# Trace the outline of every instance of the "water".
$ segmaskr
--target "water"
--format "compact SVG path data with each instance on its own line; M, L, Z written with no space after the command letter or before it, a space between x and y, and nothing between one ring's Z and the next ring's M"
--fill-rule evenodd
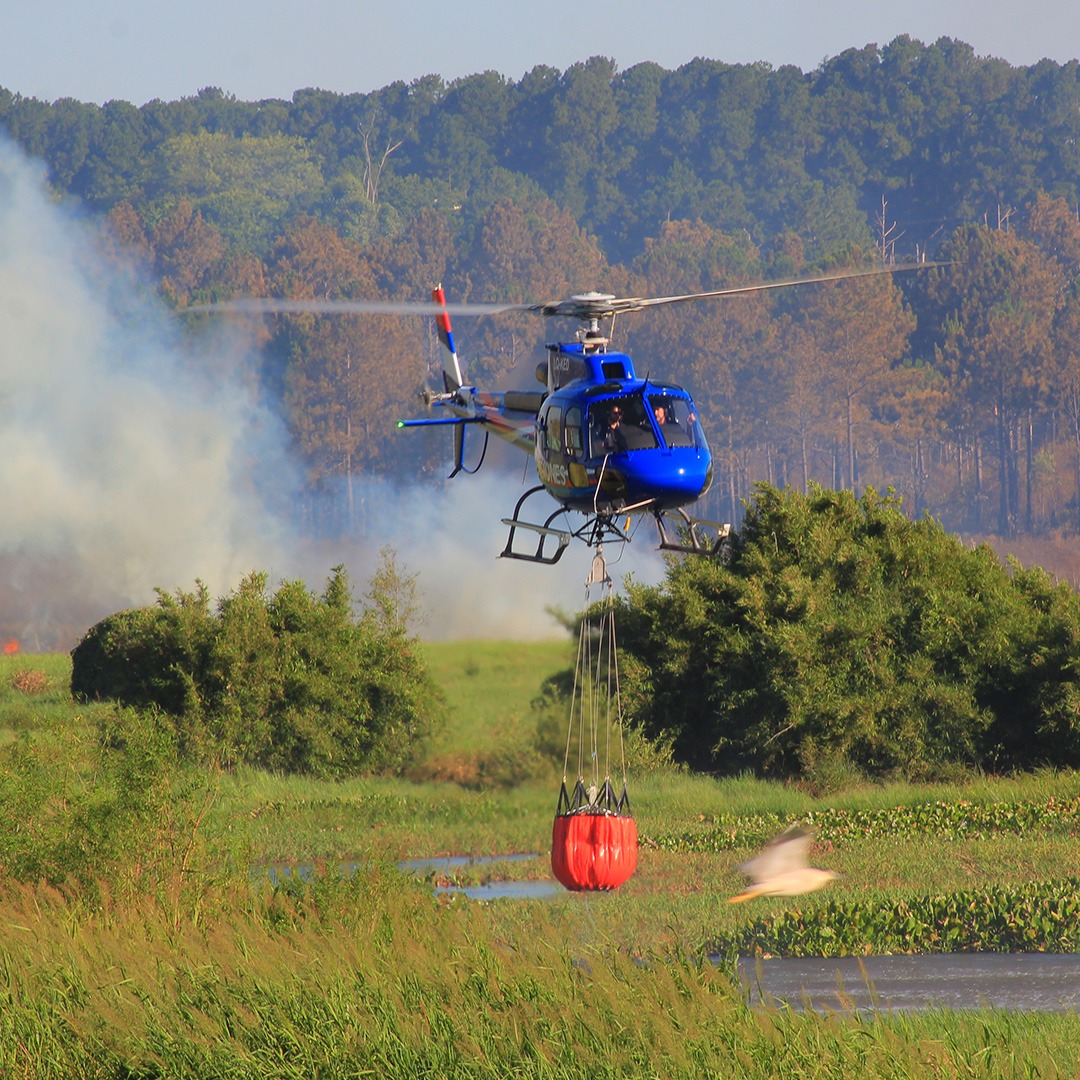
M956 954L760 960L740 959L739 977L752 1003L783 1003L797 1009L909 1011L933 1008L1068 1012L1080 1009L1080 954L1001 954L963 953Z
M508 899L544 899L559 895L566 895L566 890L554 880L534 880L532 881L512 881L492 882L480 885L458 886L440 886L435 889L436 894L450 893L463 895L472 899L485 900Z
M397 864L399 869L414 873L423 873L431 871L440 871L471 866L505 862L519 862L537 858L537 853L516 853L514 854L479 856L443 856L407 859Z
M434 884L435 894L459 894L477 900L514 899L543 899L566 893L561 885L550 879L520 881L494 881L475 885ZM518 862L537 858L537 853L515 853L515 854L481 856L444 856L406 859L397 864L398 869L408 873L420 875L435 873L449 877L451 871L488 864ZM293 877L303 881L312 881L316 875L316 866L311 863L269 865L266 872L272 885L277 885ZM338 866L343 875L353 874L361 864L357 862L343 862Z
M514 899L539 899L552 897L566 892L561 885L549 879L519 881L496 881L474 885L436 884L435 894L459 894L477 900ZM424 874L434 872L445 873L452 870L487 864L530 860L538 857L536 853L521 853L506 855L478 856L447 856L404 860L397 867L408 872Z

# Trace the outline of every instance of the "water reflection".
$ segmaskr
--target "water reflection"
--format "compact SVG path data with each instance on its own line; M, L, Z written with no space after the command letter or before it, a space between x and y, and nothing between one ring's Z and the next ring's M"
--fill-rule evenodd
M478 856L464 855L430 857L407 859L397 864L399 869L415 873L425 873L433 871L441 871L497 863L511 863L532 860L539 856L535 853L516 853L512 854Z
M534 880L532 881L502 881L476 885L456 886L436 886L436 894L461 894L473 899L487 900L502 899L542 899L560 895L566 895L566 890L554 880Z
M458 884L452 880L451 871L469 870L474 867L499 863L522 862L538 858L537 853L517 853L506 855L476 856L446 856L405 860L397 865L400 869L433 878L436 894L459 894L474 899L484 900L505 899L539 899L551 897L566 892L558 883L550 879L528 880L504 880L465 884Z
M436 894L460 894L473 899L485 900L504 899L543 899L566 893L560 884L550 879L526 880L501 880L478 883L459 884L453 880L454 872L469 871L475 867L501 863L518 863L538 858L537 853L514 853L509 854L478 856L457 855L405 859L397 864L398 869L410 874L430 878ZM293 879L305 882L311 882L324 868L313 863L283 863L267 866L266 872L272 885L276 886ZM362 864L356 861L338 863L338 871L345 876L353 874Z
M909 1011L933 1008L1068 1012L1080 1009L1080 954L1002 954L960 953L954 954L791 959L739 960L739 978L752 1003L784 1003L795 1009Z

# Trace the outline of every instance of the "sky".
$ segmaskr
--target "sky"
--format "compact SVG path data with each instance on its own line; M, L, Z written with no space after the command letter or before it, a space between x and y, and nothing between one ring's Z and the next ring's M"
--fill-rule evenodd
M295 90L314 87L337 92L368 92L398 80L408 82L432 73L447 80L492 69L515 81L538 64L563 70L596 54L614 59L621 71L647 60L672 70L697 57L739 63L759 61L811 70L850 47L887 43L902 33L929 44L944 35L970 43L979 56L996 56L1021 66L1047 57L1062 63L1080 55L1080 3L1072 0L958 0L753 0L662 0L552 0L524 5L516 0L460 0L452 5L416 0L400 5L378 0L189 0L181 5L148 3L144 0L15 0L0 6L0 88L50 102L66 96L83 102L177 100L211 85L242 100L289 98Z

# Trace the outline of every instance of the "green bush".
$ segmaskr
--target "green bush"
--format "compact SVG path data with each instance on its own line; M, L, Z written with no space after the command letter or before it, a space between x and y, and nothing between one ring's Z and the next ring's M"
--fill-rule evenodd
M97 734L91 724L62 724L22 735L0 758L0 877L61 887L70 895L97 901L105 887L115 895L154 894L176 905L187 886L198 884L186 877L198 870L205 885L209 865L228 873L227 846L206 835L203 826L207 809L217 795L217 773L178 765L175 741L150 713L108 706L97 713Z
M659 586L631 585L618 613L628 714L651 736L671 736L676 758L698 768L730 774L749 768L771 775L809 778L828 788L839 774L933 779L962 764L998 768L1080 764L1080 600L1040 570L1003 566L988 547L968 548L930 519L911 521L900 510L899 500L868 490L864 496L815 488L808 494L760 485L726 564L704 558L673 561Z
M72 652L72 693L78 700L112 699L140 709L155 708L172 726L183 753L195 759L212 758L226 765L246 763L277 771L335 777L403 770L432 730L439 710L439 694L426 672L418 644L406 630L414 582L399 573L386 552L363 611L356 617L347 575L341 566L334 569L321 595L313 594L299 581L285 582L268 598L266 574L252 573L212 610L206 589L200 584L194 593L159 594L157 607L120 612L95 625Z

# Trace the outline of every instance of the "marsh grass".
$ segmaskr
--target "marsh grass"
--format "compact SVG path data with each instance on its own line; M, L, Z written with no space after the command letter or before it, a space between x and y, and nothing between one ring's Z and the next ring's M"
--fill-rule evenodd
M474 855L547 850L557 793L549 785L527 784L511 791L478 791L451 784L419 784L396 778L362 779L337 782L283 778L246 770L223 779L220 800L215 809L215 821L227 823L235 835L250 844L261 861L343 859L375 849L393 859L452 853Z
M462 1077L935 1077L1072 1076L1080 1062L1080 1020L1074 1015L1022 1016L991 1012L911 1015L798 1013L785 1008L750 1008L724 969L676 952L661 959L629 955L588 930L588 913L579 906L573 916L584 933L567 932L571 905L527 909L494 932L486 905L439 904L424 889L382 867L348 881L326 879L306 892L219 896L210 919L177 927L153 904L87 914L45 889L21 889L0 900L0 1072L7 1077L219 1077Z
M849 837L814 850L815 861L844 874L826 893L736 907L723 902L742 885L735 866L754 850L747 844L722 851L641 849L637 874L613 894L561 894L550 900L480 903L432 892L430 881L400 873L393 865L406 856L537 851L537 859L475 866L458 874L465 882L544 875L557 790L548 779L488 790L391 778L320 782L243 769L216 777L212 807L181 804L161 826L163 860L197 834L209 838L187 878L163 876L155 887L100 888L94 896L7 881L0 891L0 1077L68 1078L437 1076L528 1077L944 1077L1075 1076L1080 1068L1080 1018L996 1012L844 1015L749 1007L725 968L703 960L712 945L754 924L796 915L812 927L829 911L886 910L908 899L1007 888L1080 875L1075 837L1066 829L945 839L917 831L885 841ZM642 834L703 834L728 818L794 818L827 808L873 811L938 802L1043 802L1080 795L1080 775L1052 770L1006 779L973 776L949 786L861 785L822 799L795 786L654 771L631 779L631 799ZM455 720L432 752L480 753L501 723L529 739L529 704L541 678L564 664L555 646L461 644L442 648L440 681L456 705ZM32 657L0 658L0 729L67 746L66 769L83 769L95 718L65 698L66 657L40 659L50 685L44 694L20 695L3 678ZM275 890L246 867L300 860L319 868L315 882L290 881ZM227 873L224 861L242 857L244 871ZM92 790L93 774L79 774L80 791ZM349 876L337 871L346 859L358 864Z

